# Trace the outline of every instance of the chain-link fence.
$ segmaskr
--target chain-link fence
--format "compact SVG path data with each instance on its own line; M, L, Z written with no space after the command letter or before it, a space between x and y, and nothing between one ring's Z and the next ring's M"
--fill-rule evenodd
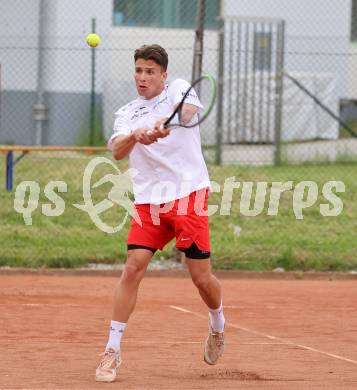
M135 96L133 51L144 44L157 43L165 47L169 55L168 81L178 78L192 80L195 32L199 3L206 5L202 71L213 75L218 82L220 96L211 117L201 125L202 147L214 185L210 203L220 205L211 220L212 258L216 266L230 268L264 269L268 268L335 269L356 269L356 225L357 99L356 43L357 35L357 2L353 0L319 0L315 2L286 0L201 0L102 0L99 7L96 0L11 0L2 0L0 6L0 145L104 146L112 131L114 113ZM124 259L126 234L130 223L124 223L122 232L111 235L96 228L88 215L71 205L82 202L82 175L91 158L81 152L15 152L13 193L1 189L1 236L0 263L21 265L34 264L64 265ZM13 209L15 189L24 181L38 181L39 197L31 226L25 225L22 214ZM44 216L41 207L49 201L44 190L49 181L66 181L65 209L61 215ZM221 213L226 200L223 190L235 177L230 214ZM269 211L274 195L274 182L287 185L280 192L279 213ZM101 36L101 45L93 50L86 45L86 35L94 30ZM0 174L4 184L6 176L6 155L4 151L1 161ZM123 212L106 210L108 221L114 221ZM106 198L109 186L100 189L98 197ZM301 205L302 217L294 207L298 199ZM169 249L157 255L170 256ZM114 168L107 165L107 175ZM264 196L259 198L260 187Z

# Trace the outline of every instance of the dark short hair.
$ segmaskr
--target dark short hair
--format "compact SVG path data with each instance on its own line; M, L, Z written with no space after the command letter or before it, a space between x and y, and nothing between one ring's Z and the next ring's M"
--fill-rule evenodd
M134 58L135 62L139 59L150 60L154 61L155 62L159 65L160 65L163 71L167 71L168 61L168 55L165 49L159 45L155 44L151 44L153 45L144 45L139 48L135 50Z

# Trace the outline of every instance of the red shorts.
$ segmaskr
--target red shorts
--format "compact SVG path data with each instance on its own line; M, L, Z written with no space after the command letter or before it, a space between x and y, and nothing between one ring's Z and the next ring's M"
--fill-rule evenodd
M137 213L141 221L141 225L133 218L131 222L131 227L128 236L128 245L140 245L156 249L161 249L176 236L176 247L180 249L188 249L194 242L200 250L210 252L210 247L209 228L207 212L207 204L208 192L207 188L190 193L187 197L163 204L157 205L143 204L135 205Z

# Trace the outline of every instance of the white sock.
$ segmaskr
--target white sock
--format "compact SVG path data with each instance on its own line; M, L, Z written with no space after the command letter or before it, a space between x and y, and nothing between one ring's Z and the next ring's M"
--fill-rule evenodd
M209 309L209 314L211 326L213 331L216 332L222 333L224 330L225 318L223 314L223 309L222 302L220 306L220 307L216 309Z
M114 349L117 353L120 349L120 344L122 336L126 327L126 323L111 320L110 329L108 342L106 347L106 351L109 349Z

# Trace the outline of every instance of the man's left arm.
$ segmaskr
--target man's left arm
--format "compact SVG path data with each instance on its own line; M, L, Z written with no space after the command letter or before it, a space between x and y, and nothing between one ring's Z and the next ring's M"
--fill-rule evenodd
M185 125L189 124L192 119L194 115L198 113L200 109L201 108L197 106L192 104L186 103L187 104L183 104L181 111L180 124L181 122L184 126ZM170 129L166 129L162 126L168 118L163 118L158 121L155 124L152 131L151 130L150 135L152 135L157 138L164 138L170 134ZM175 109L177 106L176 104Z
M183 105L181 111L180 123L184 125L185 125L189 124L192 119L194 115L198 113L200 109L201 108L197 106L192 104L186 103L184 104Z
M203 107L195 91L192 90L193 93L186 97L185 102L181 109L180 123L184 125L188 125L193 118ZM175 79L169 86L169 95L170 99L174 106L174 110L181 102L182 98L191 86L186 80L180 79Z

